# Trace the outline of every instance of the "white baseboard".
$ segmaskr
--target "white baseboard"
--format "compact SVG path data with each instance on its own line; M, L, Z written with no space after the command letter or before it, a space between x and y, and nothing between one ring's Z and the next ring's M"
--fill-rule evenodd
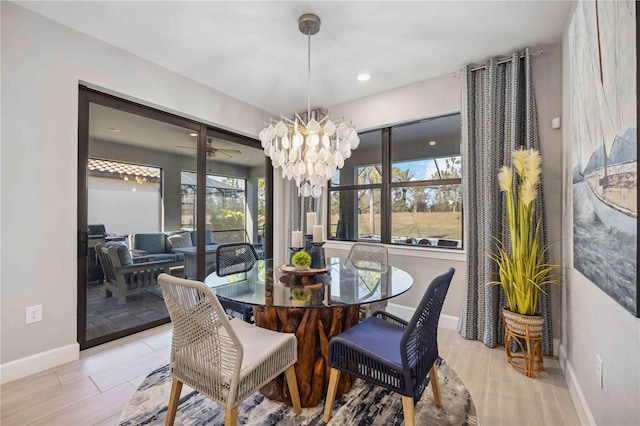
M566 348L561 344L560 351L560 362L561 366L564 365L565 380L575 407L579 418L582 425L587 425L596 426L596 423L590 410L573 369L570 361L566 359Z
M403 319L409 321L415 312L415 308L408 307L401 305L389 303L386 309L386 311ZM457 331L458 317L444 314L441 314L439 322L439 327L446 329Z
M79 359L79 344L76 343L57 348L5 363L0 364L0 384L4 384L63 364L69 362Z

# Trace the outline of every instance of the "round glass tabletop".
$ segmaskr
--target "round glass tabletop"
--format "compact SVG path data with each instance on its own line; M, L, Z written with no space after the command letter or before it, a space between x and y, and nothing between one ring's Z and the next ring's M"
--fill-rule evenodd
M405 292L411 288L413 281L412 276L402 269L387 265L380 270L356 267L350 260L345 258L327 257L327 269L298 272L284 262L272 259L260 260L248 271L220 277L215 272L206 277L204 282L220 297L247 304L274 307L294 307L317 308L359 305L389 299Z

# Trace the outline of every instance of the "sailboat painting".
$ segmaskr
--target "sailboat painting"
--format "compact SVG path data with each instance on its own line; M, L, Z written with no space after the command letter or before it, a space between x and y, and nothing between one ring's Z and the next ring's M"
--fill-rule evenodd
M639 309L637 273L637 157L636 4L631 0L615 1L578 1L569 34L571 88L570 92L573 123L573 167L572 174L574 267L635 316L640 316Z

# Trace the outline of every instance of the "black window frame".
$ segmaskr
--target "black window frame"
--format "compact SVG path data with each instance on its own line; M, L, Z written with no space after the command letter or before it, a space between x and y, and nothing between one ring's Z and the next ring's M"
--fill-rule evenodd
M328 211L331 212L331 194L347 191L356 191L380 189L380 225L381 229L380 236L380 241L366 241L383 244L392 244L396 247L417 247L422 248L426 247L447 250L455 250L462 251L464 247L464 220L461 220L461 247L438 246L440 245L425 246L416 244L405 245L392 242L392 192L394 188L407 187L435 187L445 185L460 185L462 193L464 194L464 187L462 187L462 176L458 178L432 179L392 182L392 147L393 129L422 122L426 120L419 120L411 122L368 130L362 134L381 132L381 162L382 178L380 183L368 184L332 185L329 180L326 193L326 200ZM356 237L352 239L345 239L333 237L331 230L331 214L328 213L326 226L327 232L326 239L333 241L345 241L350 242L365 241ZM426 119L433 120L442 117L461 114L459 112ZM464 216L464 205L461 201L460 215Z

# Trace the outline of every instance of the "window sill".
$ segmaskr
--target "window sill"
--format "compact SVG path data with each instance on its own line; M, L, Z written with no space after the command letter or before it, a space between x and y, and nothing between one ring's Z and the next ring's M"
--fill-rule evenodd
M390 256L398 256L447 260L466 262L466 253L464 250L431 248L427 247L417 247L406 245L383 244L387 248ZM349 251L353 242L348 241L326 240L324 245L325 249L340 250L344 250Z

